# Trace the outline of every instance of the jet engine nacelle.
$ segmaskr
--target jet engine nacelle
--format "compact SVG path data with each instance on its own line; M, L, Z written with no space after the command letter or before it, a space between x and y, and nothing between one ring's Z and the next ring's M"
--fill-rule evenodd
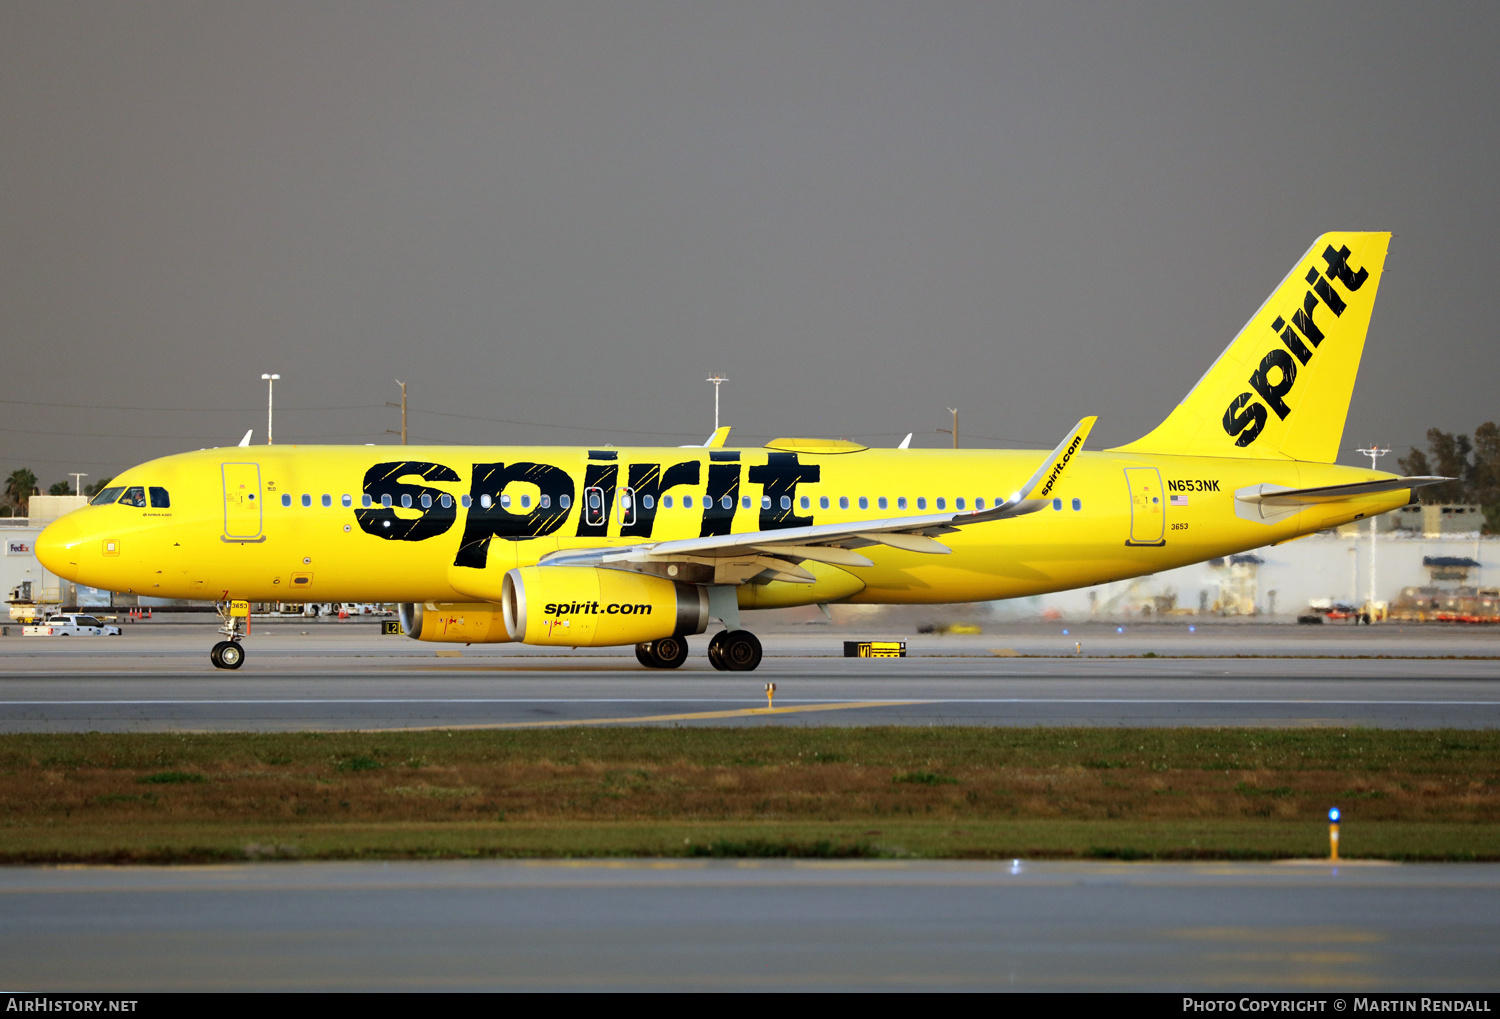
M398 606L400 619L406 635L413 639L428 642L469 643L498 643L511 641L500 607L491 603L403 603Z
M575 647L637 644L666 637L703 633L708 623L708 598L706 588L643 574L600 568L531 566L512 569L504 577L501 602L509 638L529 644Z

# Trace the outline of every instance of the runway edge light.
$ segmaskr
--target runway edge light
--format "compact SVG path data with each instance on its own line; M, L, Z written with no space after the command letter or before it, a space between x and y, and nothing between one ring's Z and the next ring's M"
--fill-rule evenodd
M1339 808L1333 807L1328 810L1330 847L1330 861L1336 863L1339 859L1339 823L1341 816Z

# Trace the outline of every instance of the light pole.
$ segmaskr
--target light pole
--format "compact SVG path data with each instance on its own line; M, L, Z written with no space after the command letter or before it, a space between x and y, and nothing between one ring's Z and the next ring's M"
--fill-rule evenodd
M958 434L958 412L957 408L947 408L952 415L953 425L952 429L936 429L941 433L950 433L952 437L952 446L955 450L959 447Z
M83 495L81 480L82 476L90 476L85 472L68 472L75 478L74 495Z
M1371 516L1370 521L1370 579L1368 601L1373 609L1376 598L1376 516ZM1372 470L1376 470L1379 457L1391 452L1390 448L1381 448L1373 444L1370 448L1361 448L1356 451L1370 457L1372 464Z
M714 431L717 432L719 428L720 410L720 398L719 400L720 386L724 382L729 380L717 373L705 381L713 383L715 388L714 405L715 409L714 414Z
M401 388L401 404L396 404L386 401L386 407L399 407L401 411L401 429L399 433L387 428L387 434L399 434L403 446L407 444L407 384L399 380L395 380Z
M274 444L273 421L273 409L274 381L280 378L279 374L262 374L261 379L268 381L268 412L267 445Z

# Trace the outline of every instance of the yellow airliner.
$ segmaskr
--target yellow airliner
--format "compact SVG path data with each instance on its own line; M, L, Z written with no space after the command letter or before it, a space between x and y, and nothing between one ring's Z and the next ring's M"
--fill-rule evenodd
M702 448L421 447L305 446L219 448L167 457L127 470L87 506L50 524L37 541L38 556L51 572L86 585L145 596L219 601L379 601L399 603L407 634L424 642L507 642L570 647L632 645L646 667L676 668L688 655L687 640L718 618L726 627L708 642L708 659L718 670L753 670L762 658L759 640L740 627L739 610L833 603L936 603L1015 598L1134 577L1285 540L1403 506L1414 488L1443 478L1409 478L1335 464L1390 234L1350 232L1321 236L1182 402L1144 439L1099 453L1082 451L1094 418L1086 417L1044 458L1035 451L870 449L847 441L785 437L756 449L725 449L723 428ZM218 668L237 668L244 660L239 618L227 613L223 636L209 657Z

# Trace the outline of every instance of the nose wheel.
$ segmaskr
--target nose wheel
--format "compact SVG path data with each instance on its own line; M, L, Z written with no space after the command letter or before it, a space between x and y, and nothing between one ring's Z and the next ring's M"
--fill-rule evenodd
M688 646L686 640L678 637L666 637L654 641L637 644L635 650L638 661L647 668L662 669L674 669L680 667L688 656Z
M754 671L760 664L763 656L762 645L755 635L745 630L730 630L718 633L709 641L708 654L710 664L718 671Z
M243 647L238 642L225 640L215 644L210 653L210 661L216 668L232 670L238 669L243 663L245 655Z

